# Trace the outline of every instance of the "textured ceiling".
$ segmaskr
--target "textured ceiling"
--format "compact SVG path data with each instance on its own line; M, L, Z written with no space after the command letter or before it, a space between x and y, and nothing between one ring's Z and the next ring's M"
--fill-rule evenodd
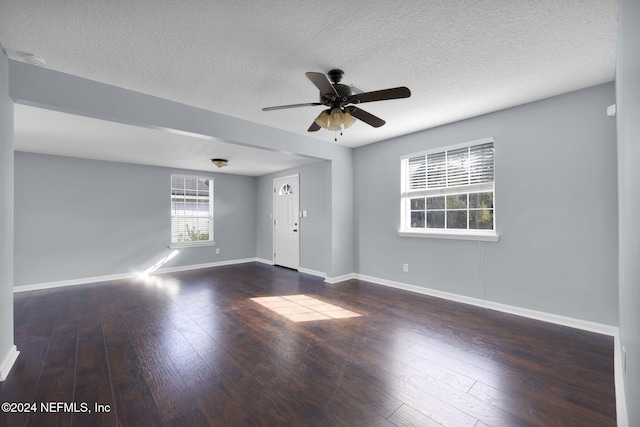
M362 108L388 121L386 125L375 130L360 121L343 133L338 143L354 147L613 80L615 72L616 0L452 0L308 1L112 0L108 1L88 0L0 0L0 41L11 58L21 61L25 52L45 57L45 67L305 135L322 106L266 112L260 110L266 106L317 101L318 92L303 73L340 68L345 71L343 82L367 91L406 85L412 90L412 98L363 104ZM333 132L322 130L309 136L332 142Z

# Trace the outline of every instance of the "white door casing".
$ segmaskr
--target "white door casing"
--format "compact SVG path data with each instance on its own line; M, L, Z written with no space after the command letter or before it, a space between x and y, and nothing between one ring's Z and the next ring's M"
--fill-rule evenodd
M274 240L274 264L294 269L299 269L299 232L300 228L299 207L299 174L274 179L273 184L274 191L273 196Z

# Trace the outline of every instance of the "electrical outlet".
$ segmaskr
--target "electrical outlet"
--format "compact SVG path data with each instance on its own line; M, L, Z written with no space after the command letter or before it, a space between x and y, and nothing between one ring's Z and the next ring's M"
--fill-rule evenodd
M220 248L216 248L216 254L220 254Z
M403 270L404 272L408 272L409 270L409 265L406 263L404 263L403 266Z

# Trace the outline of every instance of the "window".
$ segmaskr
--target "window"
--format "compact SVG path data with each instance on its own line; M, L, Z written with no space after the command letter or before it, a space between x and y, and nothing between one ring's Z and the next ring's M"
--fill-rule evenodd
M171 180L171 246L183 246L213 244L213 178L172 175Z
M497 240L495 228L494 171L494 142L492 137L478 141L402 156L401 161L401 228L399 234L405 236L456 238L486 240Z
M290 185L288 184L284 184L279 191L279 195L286 195L293 194L293 191Z

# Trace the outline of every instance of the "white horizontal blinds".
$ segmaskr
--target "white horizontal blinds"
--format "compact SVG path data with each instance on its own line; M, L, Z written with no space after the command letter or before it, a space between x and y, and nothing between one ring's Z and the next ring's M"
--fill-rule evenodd
M454 187L476 184L491 183L494 179L494 157L493 142L460 148L411 157L408 160L408 187L409 191Z
M447 163L447 178L446 183L447 187L463 185L467 185L469 182L469 147L459 149L446 151Z
M489 143L472 146L470 148L469 172L470 178L470 184L474 184L490 182L494 182L494 155L493 142Z
M446 152L438 152L438 153L427 154L427 188L440 188L446 186L447 173Z
M422 190L426 189L446 187L447 183L447 163L446 152L441 152L413 157L408 159L409 173L408 177L409 181L409 190Z
M412 190L422 189L426 188L427 173L425 156L412 157L408 161L408 169L409 189Z
M212 181L205 178L172 176L171 187L171 242L175 243L199 241L207 241L212 239Z

